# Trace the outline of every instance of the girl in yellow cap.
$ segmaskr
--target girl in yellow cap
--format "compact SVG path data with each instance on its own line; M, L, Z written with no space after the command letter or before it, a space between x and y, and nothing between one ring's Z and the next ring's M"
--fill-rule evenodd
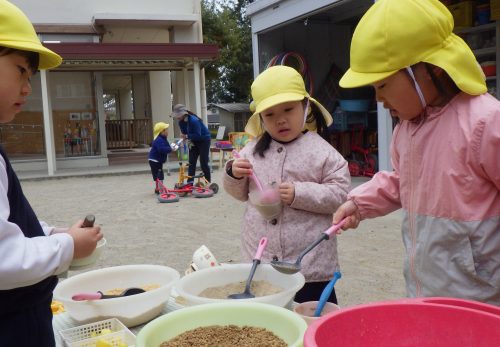
M251 89L255 110L244 130L256 138L245 146L240 153L241 158L227 163L223 183L227 192L238 200L246 201L260 189L248 177L253 172L264 185L273 183L279 187L279 196L282 206L280 215L268 214L262 215L257 208L262 209L255 200L249 202L245 211L242 234L242 252L245 260L251 261L262 236L268 237L268 243L263 255L263 260L268 261L274 259L295 262L300 253L316 240L320 234L331 226L331 211L339 206L345 200L350 184L347 162L325 139L327 128L332 122L332 117L326 109L306 92L303 79L295 69L285 66L274 66L261 73L252 84ZM336 239L334 235L329 241L321 243L303 258L301 271L306 279L306 284L296 295L295 302L318 301L322 291L338 266ZM334 290L328 300L337 303Z
M473 54L464 41L453 33L453 19L446 7L437 0L380 0L369 9L356 28L351 45L351 66L339 83L344 87L354 87L370 84L375 88L377 99L399 121L393 132L391 155L394 171L377 173L372 180L351 191L347 202L335 212L333 223L349 216L344 228L355 228L361 220L381 216L402 208L403 215L402 232L406 252L404 267L407 293L409 297L436 296L466 298L500 306L500 139L500 102L487 93L484 76Z
M57 283L57 275L67 271L72 259L88 256L95 248L97 243L103 236L99 226L88 228L82 228L82 219L69 228L53 228L38 220L22 191L21 186L4 150L0 147L0 315L0 345L25 347L32 346L54 347L55 343L53 331L51 306L52 292ZM12 121L19 112L31 92L30 77L39 69L46 69L55 67L61 63L61 57L44 47L40 42L31 23L19 9L5 0L0 0L0 124Z
M168 154L173 150L177 150L177 147L172 148L175 144L170 145L167 139L168 134L168 130L169 124L163 122L159 122L154 125L153 133L154 139L151 145L148 157L148 161L150 166L153 179L155 183L155 194L159 194L158 179L162 182L164 181L163 164L166 162Z

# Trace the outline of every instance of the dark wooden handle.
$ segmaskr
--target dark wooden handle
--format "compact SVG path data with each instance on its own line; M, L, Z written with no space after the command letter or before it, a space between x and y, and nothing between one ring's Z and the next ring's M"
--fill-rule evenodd
M87 215L84 220L82 226L82 228L86 228L93 227L95 220L95 216L93 215Z

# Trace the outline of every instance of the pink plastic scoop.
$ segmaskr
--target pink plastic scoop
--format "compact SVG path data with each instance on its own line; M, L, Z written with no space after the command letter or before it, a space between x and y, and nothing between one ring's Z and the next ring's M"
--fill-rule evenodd
M250 177L254 182L259 190L262 191L263 191L263 187L260 181L254 173L252 171L252 173L250 176ZM233 153L233 157L238 158L236 159L242 158L236 150L233 150L232 155Z
M257 267L260 263L263 252L266 246L268 241L266 237L262 237L260 240L259 245L253 260L253 264L248 278L246 284L244 292L240 293L232 294L227 297L230 299L246 299L256 297L250 291L251 282L256 271Z
M95 293L79 293L72 296L72 300L76 301L93 300L108 299L140 294L145 292L145 289L134 287L131 288L125 289L122 293L115 295L107 295L99 291Z

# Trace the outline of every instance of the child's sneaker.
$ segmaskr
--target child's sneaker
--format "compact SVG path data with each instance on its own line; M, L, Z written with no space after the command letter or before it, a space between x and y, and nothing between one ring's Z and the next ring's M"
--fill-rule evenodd
M159 195L159 189L155 189L154 193L157 195Z

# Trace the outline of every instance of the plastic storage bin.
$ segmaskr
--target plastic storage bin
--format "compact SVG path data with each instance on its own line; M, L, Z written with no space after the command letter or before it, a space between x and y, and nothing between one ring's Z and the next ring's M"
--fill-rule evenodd
M493 20L500 20L500 0L490 0L490 19Z
M362 125L365 129L368 125L368 113L364 112L348 112L338 109L333 113L333 124L330 128L330 130L337 131L346 131L350 129L354 125Z
M449 298L417 298L375 303L350 307L335 312L315 322L308 328L304 337L304 347L357 346L365 346L376 347L389 346L393 347L412 346L426 347L435 346L445 347L468 346L498 347L500 339L500 307L472 301Z
M372 101L371 99L356 99L350 100L340 99L339 101L340 107L343 111L358 112L364 112L368 111Z
M136 336L116 318L96 322L61 331L59 331L65 347L95 347L98 340L103 340L110 343L115 347L120 347L125 345L128 347L135 346ZM104 335L94 336L94 335L98 334L104 329L108 329L113 332Z
M490 22L490 5L488 4L484 4L482 5L478 5L476 8L476 13L477 25L482 25L486 24Z
M475 5L474 1L463 1L456 4L448 6L449 11L452 13L454 20L455 27L471 27L474 23L474 5Z

